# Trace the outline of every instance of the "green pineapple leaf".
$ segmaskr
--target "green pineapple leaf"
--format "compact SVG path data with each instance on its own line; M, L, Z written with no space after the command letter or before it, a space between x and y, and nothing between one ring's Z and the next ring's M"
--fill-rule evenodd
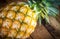
M29 2L28 2L30 7L38 14L38 20L40 25L42 20L43 19L47 20L45 21L49 23L49 16L51 16L56 17L59 12L59 11L56 6L53 6L55 5L50 2L52 1L44 0L29 0Z

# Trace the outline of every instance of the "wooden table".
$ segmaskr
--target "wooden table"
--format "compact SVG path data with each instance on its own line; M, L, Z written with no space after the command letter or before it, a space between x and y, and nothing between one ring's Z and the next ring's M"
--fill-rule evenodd
M47 30L43 25L41 26L37 25L36 29L35 30L28 39L53 39L53 38Z

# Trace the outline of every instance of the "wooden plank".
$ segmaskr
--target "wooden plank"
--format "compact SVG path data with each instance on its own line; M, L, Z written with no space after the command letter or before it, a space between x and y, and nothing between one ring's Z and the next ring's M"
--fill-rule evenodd
M48 19L50 20L50 24L55 30L59 30L60 32L60 23L55 19L57 18L51 17Z
M31 34L32 38L33 39L53 39L53 38L46 29L43 25L41 26L37 25L37 26L34 32ZM30 39L30 38L29 37L29 39Z
M51 17L50 18L50 22L51 28L52 26L55 30L51 32L55 37L55 39L60 39L60 24L57 19L56 21L56 18L52 17ZM60 18L59 19L60 21Z

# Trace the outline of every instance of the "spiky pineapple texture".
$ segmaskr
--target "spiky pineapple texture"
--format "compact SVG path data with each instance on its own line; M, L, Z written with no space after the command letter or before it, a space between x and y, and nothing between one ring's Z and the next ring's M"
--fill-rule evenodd
M57 9L52 6L49 2L47 4L46 1L41 1L43 0L38 1L34 0L28 0L28 2L16 2L18 3L14 2L9 4L5 7L3 8L2 9L0 13L0 29L1 27L0 32L0 36L4 37L5 35L5 37L18 38L25 38L29 37L32 32L34 32L34 30L37 24L37 20L39 20L40 25L41 24L41 20L44 19L46 19L47 22L49 22L49 16L56 16L57 11L56 13Z
M16 2L12 3L3 8L0 13L0 29L1 27L0 31L0 35L3 36L10 37L14 38L12 37L17 38L25 38L29 37L32 32L33 32L35 28L37 23L37 19L36 18L37 16L35 12L31 9L30 8L28 5L22 2L14 3Z

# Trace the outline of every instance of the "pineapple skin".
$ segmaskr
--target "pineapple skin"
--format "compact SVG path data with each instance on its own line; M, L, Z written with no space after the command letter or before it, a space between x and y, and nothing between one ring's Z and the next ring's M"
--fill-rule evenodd
M13 38L17 38L21 39L19 38L23 39L27 38L31 35L32 31L33 33L37 24L37 19L36 18L37 16L33 10L31 9L30 8L27 4L17 3L12 3L10 4L9 4L5 7L4 7L0 13L0 29L1 27L0 32L0 36L4 36Z

